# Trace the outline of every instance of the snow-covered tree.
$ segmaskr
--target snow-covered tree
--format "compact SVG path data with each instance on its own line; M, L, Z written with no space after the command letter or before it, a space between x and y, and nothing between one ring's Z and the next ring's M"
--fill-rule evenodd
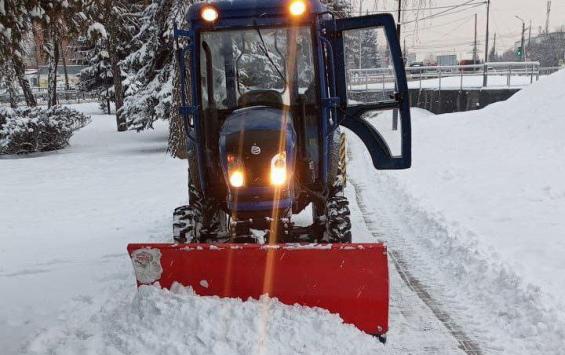
M131 51L132 41L140 26L139 20L143 5L141 1L116 0L94 0L85 7L85 12L88 18L89 24L87 34L93 45L91 52L91 58L89 67L81 72L81 86L83 90L103 92L108 90L116 105L116 118L118 131L123 131L127 129L125 118L122 113L123 100L124 96L123 79L120 63Z
M526 54L529 61L539 61L542 67L555 67L560 65L565 58L565 29L562 28L558 31L552 32L548 34L544 34L540 36L528 46L526 48Z
M81 27L85 25L86 17L83 12L84 0L29 0L28 4L31 8L31 18L41 26L44 45L43 49L47 59L49 67L48 72L48 108L57 104L57 68L60 58L60 45L63 39L70 38L78 33Z
M36 102L29 83L25 76L25 67L23 59L25 52L23 45L25 36L30 30L31 26L29 13L30 7L30 1L22 0L0 0L0 64L7 70L12 70L21 88L28 106L35 106ZM11 78L13 81L13 77L4 75L4 79ZM9 86L13 87L13 83L8 83Z
M16 108L18 104L17 99L17 91L15 87L15 72L13 68L8 61L0 64L0 83L4 83L7 92L9 97L10 107L12 108Z
M185 128L185 123L179 112L176 108L180 107L181 103L180 82L178 72L180 74L177 51L181 48L185 48L188 44L186 40L181 38L175 44L174 49L173 62L171 69L175 71L173 77L172 109L169 118L169 128L168 151L172 156L183 159L187 159L187 140ZM188 25L186 21L186 13L188 9L189 3L177 2L175 6L173 21L181 28L186 28ZM185 90L186 98L190 104L191 96L187 94L191 92L191 83L189 81L185 83ZM186 64L190 63L190 53L185 51L185 57L181 59L185 61ZM190 64L185 66L186 77L190 77Z
M322 0L322 3L327 4L328 8L336 17L341 18L350 16L352 11L351 1L341 0Z
M152 127L154 121L161 119L168 119L170 115L172 106L173 72L173 45L172 34L174 17L179 7L187 2L172 0L154 0L146 7L141 19L141 28L131 41L138 47L122 61L121 66L126 75L124 82L126 88L124 100L123 114L130 128L138 130Z
M388 43L384 35L384 31L380 28L376 29L372 28L370 29L364 29L348 31L345 35L344 46L345 44L346 62L348 65L348 69L356 69L379 68L385 64L383 58L388 50Z
M80 72L80 77L79 86L80 90L90 92L96 92L101 95L102 93L111 88L113 84L111 66L109 58L109 54L107 48L107 43L106 38L93 33L93 31L88 31L91 41L90 48L88 51L89 62L87 67ZM96 33L101 33L98 29Z

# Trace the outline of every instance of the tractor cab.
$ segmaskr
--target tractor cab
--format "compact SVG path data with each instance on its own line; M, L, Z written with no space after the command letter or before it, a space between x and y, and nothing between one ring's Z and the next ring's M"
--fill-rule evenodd
M188 15L189 28L176 30L182 101L181 113L185 119L191 160L191 180L201 198L214 201L232 220L269 217L275 209L283 216L301 211L310 203L320 211L332 192L332 186L339 174L345 174L344 162L336 154L344 144L339 126L347 128L360 137L367 147L373 164L378 169L401 169L410 167L410 119L406 81L401 53L392 16L380 15L338 19L318 0L244 0L201 3L191 5ZM382 109L395 109L394 115L379 114Z

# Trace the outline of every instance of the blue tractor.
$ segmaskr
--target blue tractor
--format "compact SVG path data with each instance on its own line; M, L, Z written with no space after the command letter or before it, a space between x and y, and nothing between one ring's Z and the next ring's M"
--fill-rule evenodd
M179 242L270 242L352 242L348 203L343 191L346 183L345 138L340 126L346 127L363 140L377 169L401 169L410 167L410 118L407 87L400 49L391 15L380 15L338 19L319 1L241 0L194 4L188 14L189 29L176 30L182 101L180 111L184 118L189 148L189 205L177 208L174 214L174 238ZM366 55L382 56L379 69L395 74L376 84L388 86L371 100L356 100L361 93L347 86L364 74L362 69L352 73L347 70L353 63L356 68L369 61L349 47L357 47L357 37L366 37L360 42L373 40L373 46L381 45L380 51L367 51ZM393 154L382 134L363 115L368 112L393 108L399 111L401 144L399 156ZM309 205L312 212L312 222L307 226L295 226L291 217L303 211Z
M407 169L411 163L411 137L408 92L402 56L393 18L386 14L340 19L318 0L240 0L198 3L191 6L187 15L187 26L175 30L182 104L179 108L186 127L189 169L189 204L176 209L174 215L174 243L148 244L130 244L128 248L139 285L154 284L167 288L176 283L192 287L197 294L248 299L267 294L284 303L320 307L340 315L344 321L384 340L388 327L389 280L386 245L380 241L369 243L352 243L350 212L344 190L346 182L346 155L344 127L359 138L368 149L367 162L377 169Z

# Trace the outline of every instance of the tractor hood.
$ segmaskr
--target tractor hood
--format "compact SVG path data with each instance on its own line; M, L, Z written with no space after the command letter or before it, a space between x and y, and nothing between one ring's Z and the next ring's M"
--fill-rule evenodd
M271 171L276 156L281 154L285 157L286 182L278 187L287 192L293 174L296 155L296 134L293 126L291 114L285 110L264 106L254 106L237 110L227 117L220 131L219 145L221 166L230 191L229 206L236 196L239 202L237 208L246 208L245 201L250 203L249 208L257 207L264 201L266 210L272 209L272 204L274 187L271 182ZM234 187L230 180L233 169L239 169L243 175L245 181L243 186Z

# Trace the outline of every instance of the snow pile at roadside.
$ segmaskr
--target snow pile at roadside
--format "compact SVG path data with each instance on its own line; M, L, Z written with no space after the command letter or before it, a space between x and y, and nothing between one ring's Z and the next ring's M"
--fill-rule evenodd
M264 297L260 300L253 300L221 299L217 297L201 297L194 294L192 290L175 284L171 291L145 286L140 288L133 301L121 300L119 307L113 302L79 327L70 327L70 331L52 330L43 334L34 342L31 350L36 353L79 354L83 353L102 354L296 354L364 354L382 351L383 347L376 339L368 336L350 325L344 325L339 317L321 309L284 305L273 299Z
M479 111L422 118L414 122L414 164L411 170L398 176L408 189L433 211L439 211L447 220L457 222L475 234L485 249L495 252L529 283L538 285L558 299L565 295L565 221L565 71L561 71L521 91L505 102L497 103Z
M459 281L455 287L465 291L460 297L469 297L471 304L484 306L484 312L479 309L475 314L485 322L492 317L493 325L519 339L529 339L551 352L564 345L565 327L564 299L565 293L565 157L565 71L561 71L522 90L506 101L491 105L483 110L435 116L414 109L413 136L413 168L407 171L387 172L380 181L406 194L414 209L425 211L427 222L418 233L422 235L420 247L427 248L437 264Z

